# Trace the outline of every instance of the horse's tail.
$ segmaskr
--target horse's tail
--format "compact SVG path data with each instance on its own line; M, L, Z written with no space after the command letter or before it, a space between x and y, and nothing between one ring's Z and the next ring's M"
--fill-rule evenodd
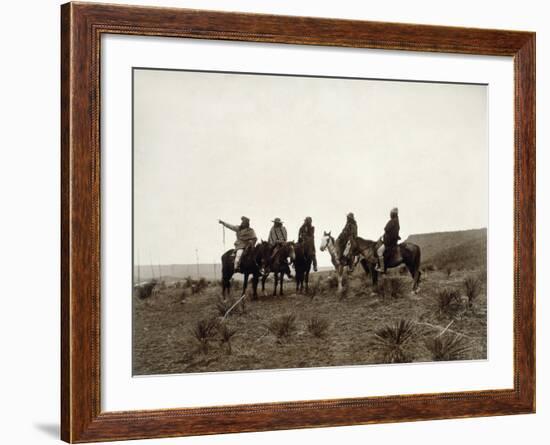
M234 251L233 249L230 249L221 256L221 262L222 266L221 268L222 280L221 278L222 284L222 293L224 294L229 291L231 287L231 283L230 281L233 274L233 261L231 257Z
M421 276L421 272L420 268L421 264L421 250L420 248L417 244L414 255L414 259L415 271L418 277L417 282L418 285L420 282Z

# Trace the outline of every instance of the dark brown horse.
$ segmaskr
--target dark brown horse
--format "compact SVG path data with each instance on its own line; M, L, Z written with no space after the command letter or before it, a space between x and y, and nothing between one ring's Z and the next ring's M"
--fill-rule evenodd
M273 296L277 296L277 286L280 285L280 290L279 294L283 296L283 279L285 274L291 275L288 263L288 259L290 259L292 263L295 259L295 242L286 242L279 246L275 254L271 254L267 266L265 267L262 279L262 291L265 296L265 283L269 273L273 272L274 276L274 285Z
M386 268L394 268L404 264L407 268L413 279L413 292L417 292L419 286L421 275L420 267L421 259L421 251L419 246L413 243L407 242L403 242L391 249L386 249L387 255L385 255L385 264ZM378 272L374 269L378 261L377 251L383 241L376 241L367 240L357 237L354 254L360 258L364 267L368 267L370 273L372 277L373 286L378 285Z
M294 264L296 275L296 293L303 292L305 284L305 290L307 294L308 290L309 275L313 259L307 249L303 242L298 242L300 243L295 244L295 257Z
M253 295L254 300L257 296L257 288L262 269L265 268L269 260L269 256L271 251L271 247L268 242L264 242L246 249L242 255L240 265L240 270L243 275L243 287L241 295L245 294L248 284L249 276L252 275ZM224 298L230 293L231 287L231 279L235 272L234 270L235 250L231 249L223 254L221 258L222 264L222 294Z

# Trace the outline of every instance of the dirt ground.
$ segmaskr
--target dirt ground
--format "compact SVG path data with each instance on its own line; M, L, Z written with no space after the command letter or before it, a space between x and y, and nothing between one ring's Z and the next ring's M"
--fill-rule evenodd
M293 282L285 282L285 296L271 297L272 281L267 282L268 296L261 296L255 302L247 295L244 308L239 303L223 321L222 316L240 294L237 281L231 298L220 304L221 286L215 282L208 282L206 288L194 293L191 287L176 288L170 285L145 299L134 298L133 347L133 375L147 375L198 372L361 365L392 362L425 362L437 360L463 360L486 359L487 307L485 272L478 269L466 270L425 271L418 294L411 293L412 281L409 276L396 271L381 279L382 285L376 294L369 279L359 267L346 282L347 291L339 295L336 290L334 272L321 272L310 275L310 294L295 294ZM380 341L385 327L396 333L395 324L404 319L411 330L408 339L398 333L395 341ZM479 280L480 291L470 304L466 296L464 281L468 276ZM431 346L437 341L456 342L454 354L438 355ZM456 291L450 305L439 305L443 290ZM198 325L201 320L202 332Z

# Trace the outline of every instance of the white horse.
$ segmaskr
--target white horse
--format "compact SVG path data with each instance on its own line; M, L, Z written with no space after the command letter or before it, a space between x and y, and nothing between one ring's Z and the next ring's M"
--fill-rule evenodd
M341 254L339 247L332 236L330 231L328 232L324 231L321 241L320 250L323 251L328 250L331 257L331 261L337 273L338 285L338 293L342 292L343 288L342 282L345 269L345 265L342 264L340 260Z

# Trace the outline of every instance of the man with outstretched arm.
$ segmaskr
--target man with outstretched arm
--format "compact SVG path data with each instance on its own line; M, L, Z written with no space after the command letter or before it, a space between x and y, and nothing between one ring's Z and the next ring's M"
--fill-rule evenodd
M240 263L243 252L247 247L251 247L255 245L257 241L257 237L254 230L250 226L250 219L245 216L241 216L241 225L233 225L221 220L217 221L221 224L231 230L236 231L236 240L234 244L235 248L235 272L240 272Z

